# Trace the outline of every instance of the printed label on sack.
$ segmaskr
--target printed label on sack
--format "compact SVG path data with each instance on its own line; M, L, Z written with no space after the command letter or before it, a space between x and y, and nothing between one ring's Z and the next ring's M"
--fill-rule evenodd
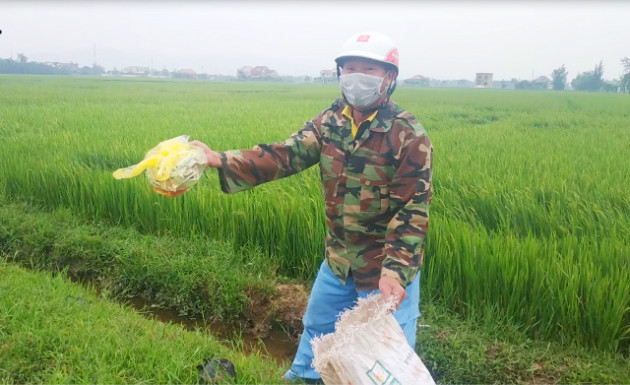
M402 385L396 378L392 376L390 371L388 371L377 359L372 367L372 368L367 371L366 374L371 381L376 385Z

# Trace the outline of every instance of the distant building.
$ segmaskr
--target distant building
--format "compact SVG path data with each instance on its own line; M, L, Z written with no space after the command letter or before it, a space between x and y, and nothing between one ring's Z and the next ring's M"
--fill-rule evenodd
M492 81L493 74L491 73L476 73L475 82L475 87L478 88L492 88L493 86L493 79Z
M121 72L123 75L127 75L138 76L148 75L150 72L149 68L147 67L130 66L122 69Z
M190 69L181 69L177 71L177 73L185 77L195 78L197 75L197 74L194 70Z
M44 62L45 65L56 69L65 70L75 71L78 70L78 64L76 63L71 62L67 63L61 62Z
M403 84L407 85L416 86L429 86L429 83L430 79L421 75L416 75L408 79L403 80Z
M320 73L320 77L315 80L319 82L326 84L331 83L336 83L338 80L337 74L337 70L335 69L331 69L333 70L321 70Z
M472 81L464 79L451 80L447 80L429 79L429 87L446 88L472 88L476 85Z
M269 67L263 66L257 66L253 68L252 69L251 74L252 78L256 79L259 78L274 78L278 77L278 73L274 70L267 68Z
M200 77L199 76L194 70L190 69L180 69L172 72L172 76L173 78L186 79L197 79Z
M517 79L513 79L511 80L503 80L493 81L493 88L496 89L510 89L512 90L516 88Z
M253 67L249 66L245 66L237 69L237 79L242 80L257 80L274 79L278 78L278 73L274 70L270 69L266 66L257 66Z
M238 68L237 71L237 79L242 80L251 78L251 74L252 68L251 66L243 66L245 67Z
M542 89L550 89L552 84L552 80L545 76L540 76L532 81L533 88Z
M436 88L473 88L475 85L473 81L464 79L446 80L442 80L426 77L422 75L417 75L404 80L399 81L398 85L402 87L403 86L416 86Z

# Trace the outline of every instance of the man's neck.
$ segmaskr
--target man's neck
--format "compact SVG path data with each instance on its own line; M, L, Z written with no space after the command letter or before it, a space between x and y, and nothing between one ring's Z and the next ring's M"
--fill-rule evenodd
M365 111L360 111L358 110L353 108L352 111L352 115L354 123L354 124L358 126L368 117L377 109L373 108L369 110Z
M385 99L380 99L375 105L368 108L362 111L355 108L351 106L352 108L352 117L354 122L357 126L359 125L376 110L387 100Z

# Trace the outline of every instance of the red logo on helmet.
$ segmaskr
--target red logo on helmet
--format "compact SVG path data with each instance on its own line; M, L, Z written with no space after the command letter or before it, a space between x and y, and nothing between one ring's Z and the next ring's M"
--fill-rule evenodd
M385 62L391 63L392 64L398 67L399 61L398 52L398 48L394 47L386 54L385 58Z
M357 42L368 42L370 37L370 35L366 34L362 34L357 37Z

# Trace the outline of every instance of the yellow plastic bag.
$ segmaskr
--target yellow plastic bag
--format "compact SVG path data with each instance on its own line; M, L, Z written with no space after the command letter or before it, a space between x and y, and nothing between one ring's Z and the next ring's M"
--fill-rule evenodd
M117 179L132 178L146 171L146 175L154 191L164 195L171 196L176 192L189 189L199 180L207 164L207 158L202 149L188 143L189 136L183 135L162 142L147 152L143 160L138 164L114 171L113 176Z

